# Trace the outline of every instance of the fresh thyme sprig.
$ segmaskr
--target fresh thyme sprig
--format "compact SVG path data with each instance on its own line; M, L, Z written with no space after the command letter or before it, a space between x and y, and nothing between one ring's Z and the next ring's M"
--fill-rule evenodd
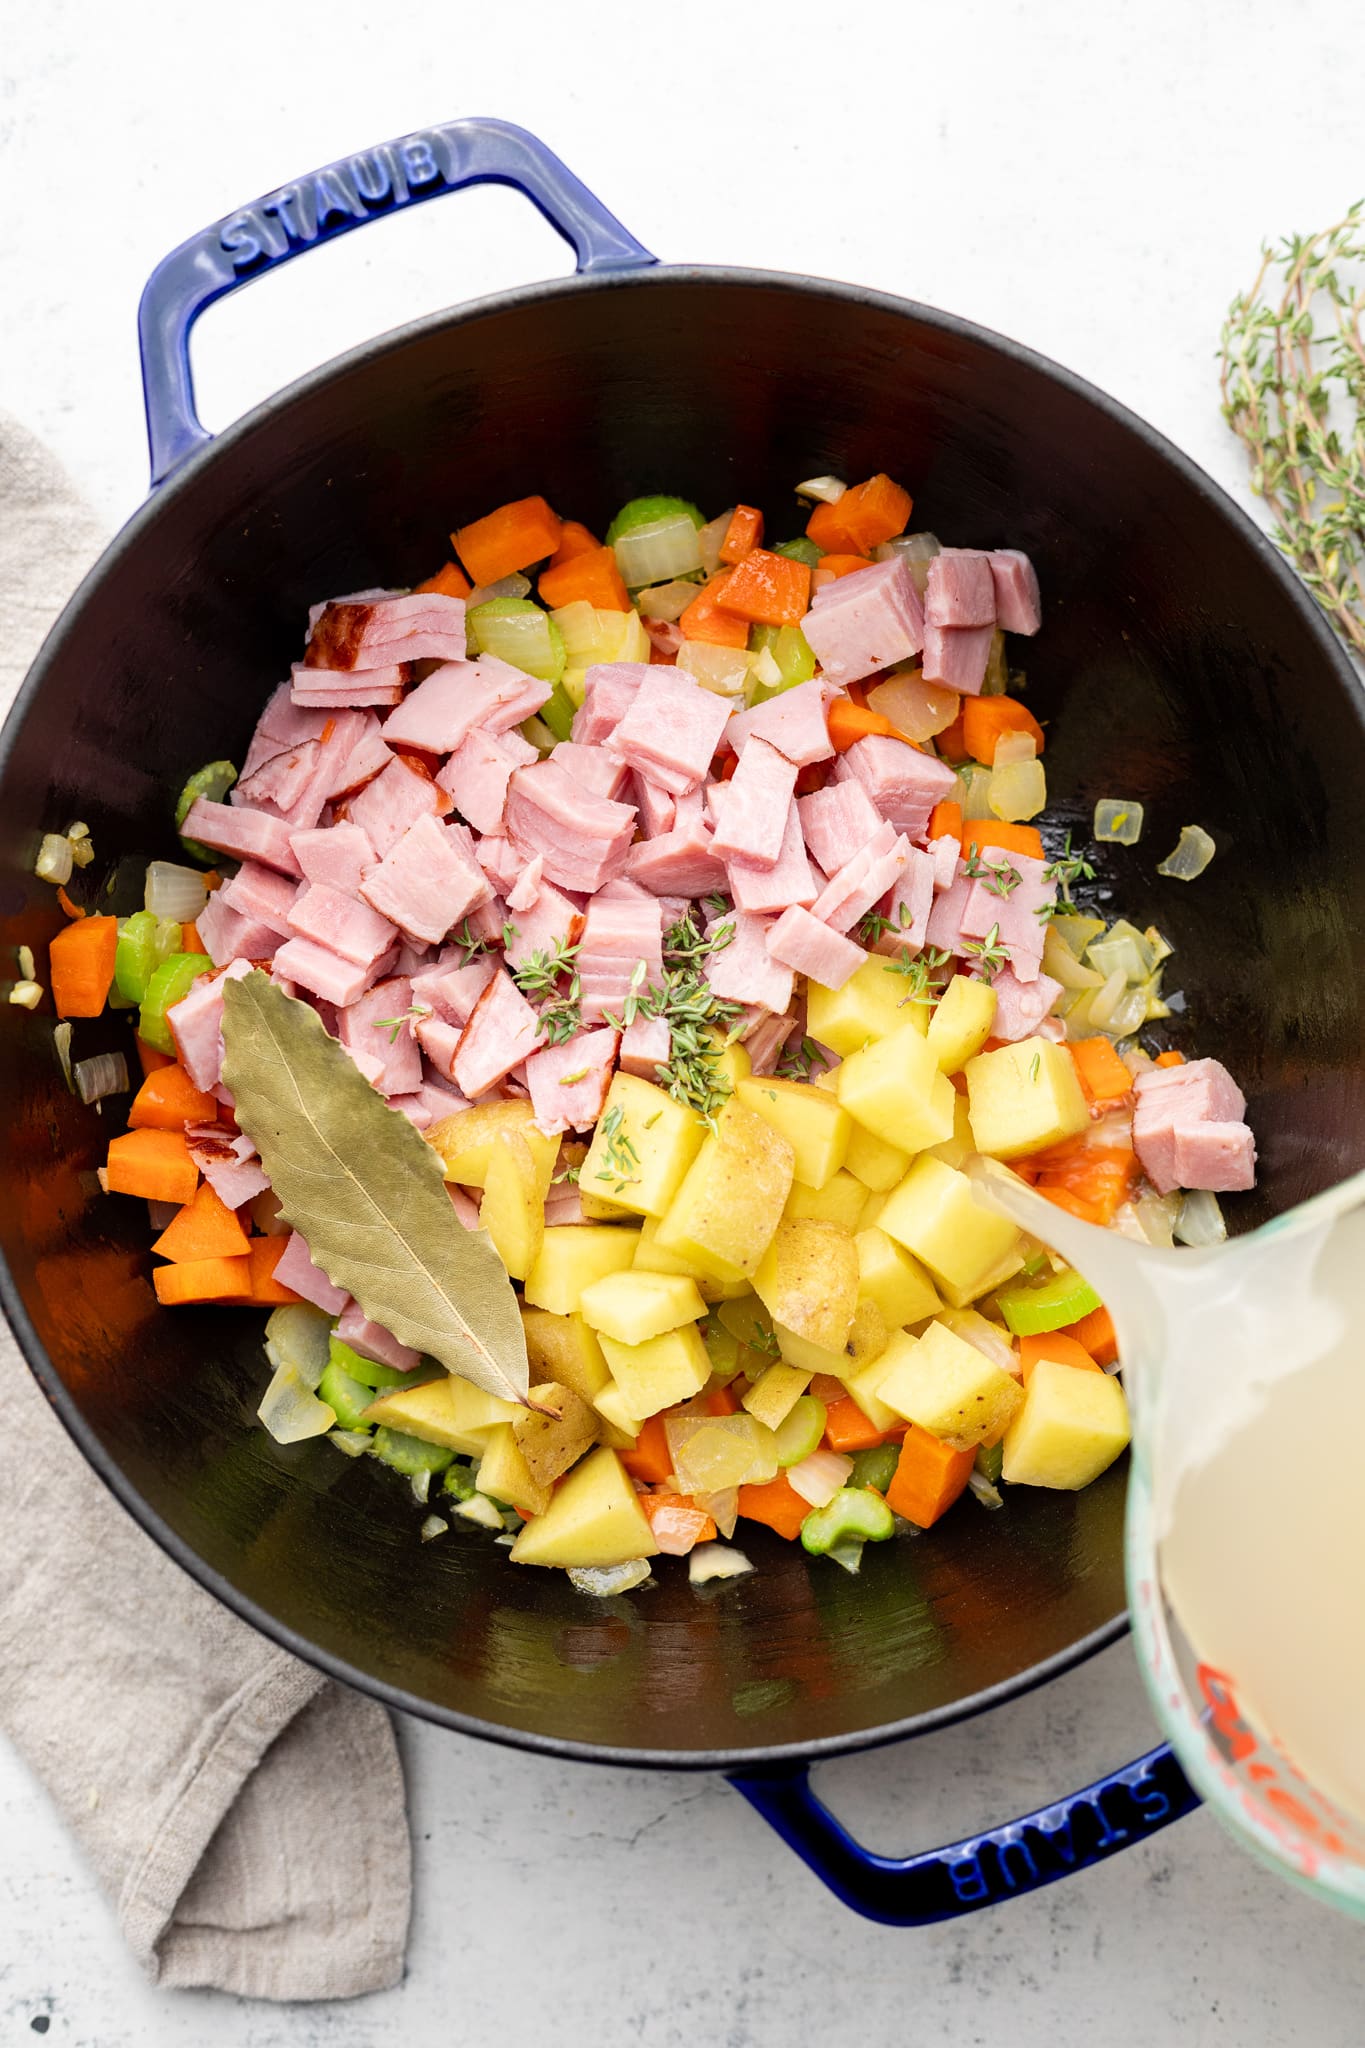
M470 930L470 921L467 917L460 926L449 934L447 943L456 945L464 951L465 958L459 963L461 967L470 965L476 959L490 950L488 941L475 936Z
M1001 939L999 924L995 922L984 939L962 939L961 946L962 954L976 957L989 975L1009 964L1011 956L1009 948Z
M931 1005L937 1001L947 980L941 972L949 963L951 956L944 950L930 946L913 956L901 956L885 961L885 971L903 976L908 984L907 993L901 999L899 1007L909 1004Z
M539 1005L540 1028L547 1046L564 1044L581 1029L581 980L575 964L579 948L560 939L551 947L537 950L510 970L521 992Z
M869 947L874 947L882 936L889 931L897 935L910 929L915 921L909 904L903 901L897 905L894 916L888 916L875 910L867 911L859 921L857 929L862 942Z
M638 1174L633 1171L639 1164L639 1155L632 1141L623 1129L624 1112L619 1103L607 1112L600 1127L605 1144L606 1164L597 1170L596 1179L613 1183L613 1192L620 1193L638 1180Z
M394 1017L375 1021L374 1029L387 1031L390 1045L394 1044L399 1034L408 1023L432 1015L430 1007L419 1003L412 1003L405 1011Z
M777 1062L776 1072L783 1077L799 1081L808 1081L816 1065L823 1064L821 1050L817 1043L807 1036L803 1036L794 1043L789 1040Z
M1007 860L999 862L984 861L980 856L979 848L973 843L972 854L965 863L964 872L968 878L982 882L987 891L1005 899L1022 883L1022 873Z
M1043 872L1044 879L1058 884L1066 901L1071 902L1071 885L1079 880L1093 880L1096 873L1093 865L1083 857L1072 853L1072 832L1068 830L1063 845L1062 854L1045 866Z

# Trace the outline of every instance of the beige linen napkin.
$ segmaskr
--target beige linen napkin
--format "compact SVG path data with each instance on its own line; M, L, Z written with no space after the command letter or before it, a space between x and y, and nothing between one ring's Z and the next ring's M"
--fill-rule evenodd
M0 1725L42 1781L90 1860L131 1947L155 1982L281 2000L349 1997L392 1985L401 1977L410 1910L410 1848L401 1768L390 1718L378 1704L334 1684L256 1634L198 1588L147 1538L86 1465L49 1409L5 1325L0 1320L0 1394L8 1424L0 1434L0 1500L5 1510L5 1561L0 1577ZM26 432L0 416L0 717L4 714L49 624L103 544L93 518L51 458Z

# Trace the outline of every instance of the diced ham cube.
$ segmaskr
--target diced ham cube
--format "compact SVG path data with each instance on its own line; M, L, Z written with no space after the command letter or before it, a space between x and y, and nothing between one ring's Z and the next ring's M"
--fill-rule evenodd
M369 671L345 671L324 669L295 664L291 672L291 695L295 703L305 708L336 708L393 707L400 703L410 674L410 665L403 663Z
M812 765L833 756L834 748L829 739L826 718L828 703L835 693L833 686L822 678L814 678L733 716L725 729L725 742L737 752L741 752L747 740L754 737L763 739L798 766Z
M195 922L205 951L217 967L225 966L234 960L269 961L282 941L282 934L272 926L239 913L222 901L223 890L211 894Z
M422 1051L410 1028L408 1013L413 999L411 982L405 977L396 977L377 983L354 1003L341 1011L338 1021L340 1042L354 1055L360 1051L378 1064L372 1083L380 1093L389 1096L411 1093L420 1086L422 1075Z
M345 1290L336 1286L312 1260L307 1243L301 1234L295 1230L275 1266L275 1279L329 1315L338 1315L350 1298Z
M505 896L511 893L527 866L526 858L503 833L483 835L475 845L475 857L493 890Z
M753 866L772 868L781 854L797 773L795 764L762 738L755 737L744 743L733 779L713 787L718 821L713 838L713 852L722 859L739 859Z
M1020 980L1028 983L1038 978L1046 932L1042 911L1056 903L1057 883L1045 877L1046 862L1020 853L1005 854L989 848L979 858L981 866L993 866L999 871L1000 881L993 886L987 880L975 880L963 908L960 925L963 936L983 940L997 924L1000 936L1008 951L1009 963ZM1000 893L1000 882L1004 883L1007 893Z
M683 671L667 666L647 668L625 714L604 741L609 751L655 783L678 796L696 789L704 779L727 722L730 708L725 700L702 687Z
M795 800L806 845L814 860L826 876L837 872L874 836L883 820L862 782L854 777L834 782Z
M769 869L732 858L727 864L729 889L736 907L751 914L779 913L794 904L809 907L819 893L806 853L797 804L795 800L788 803L787 821L777 862Z
M987 671L993 630L990 626L976 628L957 628L926 625L923 660L923 679L962 694L980 695Z
M956 878L961 852L959 841L950 835L944 834L930 840L927 850L933 864L933 887L936 892L946 890Z
M243 763L240 780L247 780L269 758L311 740L319 740L326 723L325 715L293 705L289 683L276 686L260 715Z
M1183 1188L1216 1192L1243 1191L1255 1186L1256 1151L1253 1135L1246 1123L1210 1121L1176 1129L1174 1166L1177 1182Z
M291 845L291 826L285 820L246 806L223 805L201 797L194 803L181 828L183 834L236 859L259 861L295 879L301 873Z
M1049 1015L1062 992L1062 984L1041 972L1029 982L1022 981L1009 966L997 971L991 978L997 999L996 1013L992 1026L992 1036L1002 1041L1013 1042L1037 1034L1042 1023Z
M632 797L637 809L641 832L646 839L656 838L672 830L675 822L676 801L672 794L661 789L639 774L632 774Z
M356 1001L387 966L390 955L365 965L356 964L309 939L294 936L277 950L272 965L272 979L294 982L338 1008L343 1008Z
M231 801L238 806L267 809L282 817L291 817L294 808L306 800L316 777L321 749L316 741L310 740L271 756L249 776L242 777L231 792ZM299 823L312 824L322 804L321 791L312 818L301 819Z
M803 974L821 986L833 990L839 989L868 958L864 950L801 907L793 906L779 918L767 935L767 948L773 958Z
M539 1018L506 971L499 968L481 994L462 1033L451 1076L462 1092L472 1100L485 1093L537 1050Z
M813 917L838 932L845 933L897 885L908 866L913 848L905 835L897 835L889 824L883 824L878 834L830 880L810 910Z
M269 1184L252 1139L217 1123L187 1126L185 1134L190 1157L227 1208L235 1210L268 1188Z
M425 1076L418 1089L411 1094L389 1097L389 1107L405 1115L419 1130L424 1130L469 1105L458 1092Z
M534 908L542 887L544 862L542 856L536 855L525 867L507 896L506 908L513 913L527 912Z
M975 883L961 871L948 889L936 895L929 913L926 930L926 945L959 956L962 952L962 917Z
M583 1210L579 1189L568 1181L560 1181L552 1185L546 1196L544 1207L545 1223L547 1227L571 1224L580 1224L589 1220Z
M549 1136L568 1130L588 1130L601 1115L620 1042L620 1034L612 1028L602 1028L578 1033L567 1042L535 1052L526 1060L525 1073L538 1128Z
M894 737L874 735L856 741L838 760L834 772L837 780L859 780L879 814L912 839L922 838L935 804L949 797L956 783L955 772L948 764Z
M882 914L890 920L890 928L877 939L874 950L893 956L919 951L926 942L929 918L935 896L935 864L930 854L912 847L904 870L882 907Z
M593 664L586 669L583 700L571 724L571 742L589 747L599 747L615 729L628 710L643 680L651 671L648 663Z
M756 1022L743 1034L742 1042L750 1061L752 1074L759 1077L773 1073L776 1069L781 1053L791 1037L798 1032L800 1020L795 1016L775 1016L760 1012Z
M398 940L395 926L365 903L323 884L309 884L300 891L289 913L289 930L326 948L367 969Z
M326 793L330 800L347 797L374 779L394 757L384 742L378 720L367 713L368 722L360 736L336 767Z
M298 891L297 883L277 871L254 861L244 861L237 871L215 894L215 899L242 917L268 925L282 936L288 933L290 916Z
M504 817L508 782L515 769L537 759L536 749L516 731L496 735L477 727L466 735L436 776L437 785L452 796L461 816L481 834L501 831Z
M597 796L566 769L550 759L516 770L509 785L506 823L509 838L525 861L541 854L545 877L562 887L593 892L624 869L635 829L635 807Z
M646 1017L637 1014L621 1037L618 1063L621 1071L652 1081L658 1081L657 1069L668 1062L671 1054L671 1034L667 1021L662 1017Z
M453 806L447 793L410 763L394 757L381 773L349 801L350 818L364 829L380 858L388 854L418 818L444 816Z
M1181 1120L1238 1121L1244 1116L1247 1099L1227 1069L1217 1060L1206 1058L1167 1067L1146 1069L1135 1081L1139 1112L1160 1105L1164 1115L1178 1101Z
M628 993L662 983L662 926L658 898L633 883L620 880L607 885L588 902L575 965L581 985L581 1015L585 1024L599 1023L610 1015L619 1016Z
M402 1344L380 1325L367 1318L357 1302L352 1299L341 1313L336 1326L337 1338L362 1355L401 1372L412 1371L420 1362L420 1353Z
M624 867L626 877L662 897L680 895L691 899L727 887L726 867L713 851L711 828L699 817L656 838L631 846Z
M468 733L479 728L496 735L505 733L541 708L554 686L530 676L494 655L480 655L477 660L443 666L420 683L383 725L384 737L389 746L414 747L429 753L446 753L456 748Z
M996 620L995 588L990 555L981 550L943 548L928 564L924 606L925 625L940 628L971 628L994 627Z
M422 1051L439 1074L447 1079L452 1078L454 1063L460 1044L461 1028L439 1016L416 1019L415 1034Z
M364 873L377 862L378 856L363 828L352 821L342 821L325 828L317 828L293 833L291 845L307 882L327 886L346 895L356 896Z
M707 954L703 973L715 997L743 1004L753 1003L779 1015L786 1011L792 999L794 977L790 968L772 957L766 942L774 921L737 911L707 922L706 936L715 937L723 925L732 927L731 939L719 950Z
M483 955L464 964L443 967L438 963L433 969L412 977L411 998L414 1003L427 1007L440 1017L460 1027L466 1023L479 997L499 966L496 957Z
M198 978L182 1000L168 1009L165 1015L181 1062L195 1087L209 1092L220 1082L224 1052L222 1025L225 982L240 978L252 970L247 960L234 960L222 973Z
M996 621L1001 630L1032 635L1041 627L1041 609L1038 579L1028 556L1016 550L994 550L989 558L995 589Z
M535 953L551 953L556 947L575 945L582 933L583 915L576 903L551 885L542 883L533 908L516 916L505 949L505 960L510 968L522 967Z
M560 764L596 794L615 800L634 801L633 792L627 794L627 786L636 780L624 763L599 746L587 746L571 740L558 744L551 752L548 758Z
M478 864L470 861L458 839L430 813L419 817L360 885L363 900L412 938L429 943L437 943L477 905L490 900L493 891Z
M1167 1069L1149 1068L1135 1078L1134 1145L1145 1173L1159 1193L1166 1194L1179 1187L1232 1191L1254 1185L1255 1151L1253 1136L1243 1121L1246 1099L1226 1069L1217 1060L1205 1059Z
M363 602L335 600L326 604L314 621L305 655L307 665L340 670L371 669L399 661L463 659L465 651L465 600L435 592L421 592Z
M908 564L900 555L830 582L816 592L801 627L827 678L842 687L920 652L924 634L923 612Z

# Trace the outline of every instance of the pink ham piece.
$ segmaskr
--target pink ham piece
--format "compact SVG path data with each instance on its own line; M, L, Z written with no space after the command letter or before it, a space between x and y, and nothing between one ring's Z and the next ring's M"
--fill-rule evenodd
M437 785L451 795L461 815L479 834L497 833L503 825L508 783L515 769L539 758L535 749L515 730L499 736L477 728L466 735L436 776Z
M293 705L289 683L277 686L260 714L245 756L237 790L269 759L309 741L318 740L327 720L324 715Z
M812 765L833 756L834 750L828 734L826 718L828 704L836 691L822 678L814 678L732 717L725 730L725 742L738 753L750 738L761 738L799 767Z
M935 804L949 797L957 781L950 765L896 738L876 734L856 741L837 761L834 773L837 780L859 780L879 814L912 839L922 839Z
M323 884L309 884L300 891L289 914L290 932L327 948L363 968L368 968L397 941L396 927L367 904Z
M627 712L643 680L651 671L648 663L593 664L586 669L583 700L571 723L571 742L593 748L600 746L615 729Z
M291 1233L289 1240L275 1267L275 1278L328 1315L338 1315L350 1298L345 1290L334 1285L312 1261L306 1241L300 1233L296 1231Z
M589 1221L584 1212L578 1188L566 1180L552 1184L544 1203L545 1223L547 1227L571 1224L579 1224Z
M538 710L551 693L552 685L535 679L496 656L482 655L476 661L448 664L438 669L417 686L383 725L384 740L392 747L413 748L430 753L448 753L476 728L497 735L508 731Z
M671 1035L667 1021L661 1017L645 1017L637 1014L620 1038L619 1065L622 1071L650 1081L657 1081L659 1067L667 1063L671 1054Z
M872 840L830 880L811 908L811 916L844 934L898 884L909 863L912 850L909 839L895 833L890 824L883 824Z
M830 582L816 592L801 628L826 677L841 686L868 676L920 651L924 634L923 612L908 564L900 555Z
M594 793L615 800L634 801L633 784L637 780L625 765L602 748L583 745L571 740L559 743L547 757L565 768ZM627 784L633 786L627 794Z
M448 1080L452 1077L455 1058L458 1052L462 1029L444 1018L432 1016L416 1020L415 1035L423 1053L439 1075Z
M543 857L537 854L525 867L506 899L506 908L513 913L523 913L533 909L541 891L543 879Z
M195 1087L203 1091L212 1091L220 1081L224 1051L222 1028L225 981L240 978L252 970L247 960L236 959L220 974L200 976L183 999L165 1013L181 1062Z
M825 875L835 874L870 840L884 822L862 782L855 777L830 783L821 789L795 799L805 841L813 859Z
M372 908L418 942L437 943L477 905L490 901L492 890L477 862L471 862L456 836L429 813L417 819L361 884L361 896Z
M995 593L996 621L1001 630L1029 635L1039 631L1042 621L1038 579L1028 556L1016 549L993 550L989 558Z
M244 1134L217 1123L186 1126L185 1135L190 1156L206 1180L228 1208L236 1210L269 1187L269 1183L252 1140Z
M925 625L940 628L969 628L994 627L996 620L995 586L990 556L982 551L966 549L943 549L928 562L924 607Z
M352 821L340 821L328 827L305 830L292 834L291 845L306 882L327 886L346 895L356 896L364 873L377 862L378 856L363 828Z
M366 785L388 765L394 757L383 740L378 720L367 713L367 722L360 735L337 766L327 789L327 798L332 801L349 796Z
M413 976L411 982L411 1000L451 1023L462 1027L466 1023L479 997L498 968L497 959L490 955L484 955L467 963L442 966L439 962L427 971Z
M1252 1132L1244 1122L1223 1122L1207 1121L1188 1128L1176 1128L1174 1142L1174 1169L1178 1185L1187 1189L1228 1192L1248 1190L1255 1185L1256 1148Z
M305 665L340 670L371 670L402 661L463 659L466 647L464 600L433 591L361 602L338 600L327 603L314 622L305 654Z
M572 946L578 942L583 928L583 915L575 902L551 885L542 884L535 903L530 910L517 914L509 935L504 957L509 968L521 967L536 954L547 954L560 946Z
M457 1092L428 1076L424 1078L418 1089L407 1095L388 1097L389 1107L404 1115L418 1130L424 1130L469 1105Z
M222 900L222 890L211 895L195 921L204 949L216 967L222 967L234 960L270 961L284 936L272 926L236 912Z
M774 866L765 869L734 858L727 863L728 886L737 908L751 914L779 913L794 904L810 907L819 892L807 857L796 801L790 801L779 856Z
M767 934L767 948L772 957L827 989L840 989L868 958L863 949L801 907L793 906L782 915Z
M761 737L752 737L743 745L734 776L727 784L715 784L712 791L719 821L713 836L712 850L719 858L743 860L752 866L772 868L780 858L793 797L797 766Z
M714 939L725 925L732 929L728 943L706 956L703 973L715 997L743 1004L755 1004L778 1015L786 1011L792 1000L794 980L792 970L772 956L766 943L773 921L736 912L708 921L705 936Z
M311 740L271 756L249 776L241 778L232 791L231 802L256 808L267 808L284 818L306 800L317 773L320 751L318 742ZM313 823L321 806L321 792L313 817L299 822Z
M637 809L641 834L647 839L656 838L672 830L675 823L676 801L672 794L657 787L646 778L637 773L632 775L632 798Z
M527 866L526 859L503 833L484 835L475 846L475 858L494 890L505 896L512 892Z
M874 950L892 957L920 950L926 942L929 918L935 896L935 862L928 853L916 848L910 848L904 871L880 907L882 915L890 920L890 928L881 934L875 942Z
M625 876L659 896L699 897L727 886L726 867L712 850L712 831L699 814L667 833L630 847L625 864Z
M183 834L238 860L256 860L295 878L301 873L291 845L291 827L285 820L246 806L223 805L201 797L192 806L181 829Z
M396 757L349 802L350 818L364 829L380 858L390 853L413 823L423 816L437 817L447 814L454 805L446 792L411 764Z
M283 937L290 929L289 920L299 888L291 879L257 862L245 861L215 895L227 907L241 916L270 926Z
M956 877L961 851L959 841L950 835L945 834L930 840L927 850L933 865L933 887L936 892L948 889Z
M392 707L401 702L410 671L408 664L397 664L371 671L338 671L295 664L292 670L291 695L293 702L305 708L345 708Z
M507 808L507 834L524 861L542 855L545 877L560 886L592 893L624 869L635 829L635 807L595 795L564 767L549 759L516 771L510 780Z
M991 977L997 1000L996 1014L992 1026L992 1037L1003 1041L1014 1042L1037 1034L1062 992L1062 984L1041 972L1030 982L1021 981L1011 968L1005 967Z
M961 914L960 929L963 936L982 941L995 925L1008 952L1010 966L1021 981L1032 982L1038 978L1047 926L1040 912L1056 903L1057 883L1045 876L1046 863L1032 856L989 849L978 858L981 866L995 865L1008 885L1011 871L1020 878L1003 896L985 880L973 881Z
M760 1077L775 1072L784 1047L799 1028L799 1019L794 1016L774 1016L760 1012L757 1021L743 1036L742 1043L750 1061L752 1074Z
M401 1373L412 1371L420 1362L421 1353L398 1342L387 1329L367 1318L358 1303L351 1299L340 1314L335 1333L339 1340L366 1357L386 1365Z
M526 1060L525 1073L538 1128L547 1135L591 1128L601 1115L620 1043L620 1034L611 1028L580 1032L564 1044L542 1048Z
M975 884L961 871L948 889L936 894L928 917L926 929L926 945L953 955L961 955L963 942L962 917Z
M1135 1078L1134 1145L1146 1176L1161 1195L1182 1187L1221 1192L1241 1190L1255 1185L1255 1143L1244 1121L1245 1098L1227 1070L1216 1060L1204 1059L1168 1068L1149 1068Z
M310 939L295 936L279 948L272 961L272 979L296 984L340 1009L356 1001L387 968L396 956L396 948L365 966L352 962Z
M395 977L375 984L359 999L341 1012L338 1020L340 1041L354 1056L361 1052L377 1064L377 1071L371 1075L372 1085L385 1097L412 1093L422 1084L422 1054L409 1026L408 1012L412 1002L412 985L406 977Z
M584 1024L600 1023L610 1014L619 1016L628 993L662 985L662 926L658 898L634 884L620 879L605 886L588 902L575 965L581 987L581 1014Z
M993 632L993 627L957 628L928 625L925 630L922 673L925 680L962 694L980 695L987 671Z
M481 994L462 1033L451 1074L459 1090L472 1100L486 1092L536 1050L539 1028L538 1016L506 971L499 968Z
M702 785L729 716L728 702L700 686L685 672L665 666L648 667L625 714L604 742L610 752L674 796L686 794Z

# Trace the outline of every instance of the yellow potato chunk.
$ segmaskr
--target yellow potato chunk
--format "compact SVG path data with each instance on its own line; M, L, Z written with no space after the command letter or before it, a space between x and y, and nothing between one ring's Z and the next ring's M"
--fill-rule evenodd
M802 1220L781 1223L753 1276L754 1290L775 1321L826 1350L838 1351L846 1341L858 1296L858 1258L852 1233L833 1224Z
M1008 1252L991 1267L972 1276L965 1284L957 1285L945 1279L940 1279L940 1287L946 1301L954 1308L964 1308L977 1299L994 1292L1020 1271L1026 1260L1028 1240L1020 1236Z
M619 1071L613 1079L579 1178L580 1191L601 1197L639 1215L663 1216L701 1145L705 1130L695 1113L652 1083Z
M810 1371L799 1370L783 1361L768 1366L742 1397L741 1407L767 1428L776 1430L806 1390L812 1375Z
M843 1165L852 1119L834 1096L809 1084L766 1075L741 1081L736 1091L738 1099L788 1139L793 1147L795 1180L812 1189L822 1190Z
M580 1309L583 1288L610 1272L623 1270L632 1264L638 1232L627 1228L598 1224L564 1224L545 1229L541 1251L523 1284L526 1303L565 1316Z
M926 1149L929 1155L952 1167L962 1169L969 1158L977 1152L971 1125L967 1096L954 1090L954 1123L952 1135L940 1144Z
M584 1401L591 1403L599 1390L609 1382L610 1374L595 1334L579 1314L556 1314L540 1309L523 1307L522 1314L530 1371L530 1383L553 1382L571 1387Z
M910 1163L911 1154L877 1136L856 1121L852 1121L844 1168L867 1190L885 1193L902 1179Z
M1083 1371L1042 1357L1034 1365L1022 1404L1004 1437L1003 1476L1008 1482L1074 1491L1086 1485L1108 1468L1127 1445L1131 1434L1126 1397L1118 1380L1110 1375Z
M609 1274L582 1290L581 1313L591 1328L626 1345L637 1345L705 1316L706 1305L692 1280L682 1275L654 1274L633 1269Z
M831 1222L851 1231L858 1227L867 1192L865 1186L842 1168L819 1190L806 1186L798 1179L794 1181L784 1214L784 1220L810 1220Z
M519 1411L517 1404L490 1395L459 1376L450 1375L415 1387L390 1389L378 1394L364 1410L364 1421L388 1426L448 1448L467 1458L481 1456L494 1429L511 1423Z
M904 1003L909 986L904 976L892 971L887 958L873 954L840 989L834 992L809 981L807 988L807 1027L809 1035L843 1057L861 1050L868 1043L886 1037L909 1022L922 1028L923 1009L916 1017L910 1013L919 1006Z
M854 1242L858 1258L860 1298L875 1303L889 1328L897 1328L926 1320L942 1306L939 1295L925 1267L877 1225L858 1232Z
M525 1525L510 1553L512 1562L563 1567L605 1566L656 1555L658 1547L629 1477L615 1452L605 1448L590 1453L558 1486L546 1508Z
M489 1434L475 1479L479 1491L532 1515L540 1515L548 1506L552 1497L549 1485L535 1479L519 1444L512 1423L501 1425Z
M889 1195L877 1221L879 1227L924 1263L940 1286L966 1292L968 1299L1018 1246L1020 1234L1014 1224L975 1202L971 1181L962 1173L925 1154L916 1160L901 1185Z
M1090 1112L1073 1062L1065 1046L1043 1037L1032 1037L971 1058L966 1067L971 1124L977 1150L995 1158L1010 1159L1048 1148L1089 1128Z
M912 1022L846 1058L838 1070L838 1098L850 1114L882 1141L913 1153L943 1140L952 1134L954 1090L940 1070L924 1036Z
M533 1126L534 1109L528 1100L511 1099L469 1107L438 1122L424 1133L425 1139L441 1156L446 1179L463 1185L483 1187L495 1139L502 1133L517 1132L531 1148L542 1198L549 1186L559 1146L558 1137L547 1138Z
M609 1381L594 1397L592 1404L602 1418L604 1431L613 1432L618 1440L612 1444L614 1448L627 1448L634 1445L642 1426L642 1421L632 1413L620 1389L613 1381ZM607 1442L613 1441L608 1435Z
M903 1417L962 1450L973 1446L996 1433L1012 1417L1024 1398L1017 1382L981 1352L936 1321L916 1340L903 1331L893 1336L886 1354L889 1364L877 1387L878 1397Z
M855 1309L846 1340L838 1350L827 1350L781 1325L774 1326L779 1349L784 1362L810 1374L825 1373L848 1380L885 1351L889 1335L885 1319L875 1302L860 1300Z
M926 1038L942 1073L951 1074L959 1071L968 1059L979 1052L991 1033L997 1006L996 993L989 983L962 975L953 975L930 1017Z
M881 1380L890 1368L889 1346L881 1355L870 1361L858 1371L845 1379L845 1389L875 1428L883 1432L889 1431L902 1419L898 1413L879 1397Z
M700 1392L710 1375L710 1360L695 1323L654 1337L638 1345L625 1344L600 1333L603 1352L630 1414L643 1420Z
M542 1485L553 1485L599 1437L603 1425L598 1414L567 1385L545 1382L534 1389L531 1398L535 1405L519 1411L511 1426L533 1481Z
M512 1279L524 1280L538 1257L544 1237L544 1197L538 1185L537 1170L529 1144L520 1130L499 1131L491 1145L479 1218Z
M741 1102L732 1098L718 1115L716 1131L705 1138L660 1226L655 1240L660 1249L675 1251L721 1280L734 1281L752 1276L778 1225L792 1186L795 1153L789 1140Z

